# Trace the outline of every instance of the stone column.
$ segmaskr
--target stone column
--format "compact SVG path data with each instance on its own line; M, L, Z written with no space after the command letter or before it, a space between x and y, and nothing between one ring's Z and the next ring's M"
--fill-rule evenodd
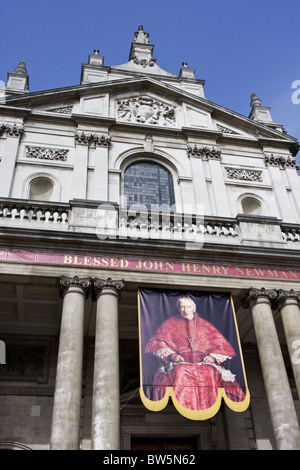
M299 398L300 400L300 353L299 355L300 347L300 292L296 292L293 290L288 291L282 290L278 291L279 308L281 315L288 347L290 357L295 380Z
M276 290L256 289L251 288L243 301L244 307L250 306L252 313L258 349L271 417L276 442L277 450L300 450L300 434L298 422L293 400L290 389L283 359L273 317L271 306L271 302L277 299L277 294Z
M113 280L109 278L105 280L97 279L94 280L94 298L97 302L95 341L94 375L93 390L92 415L92 430L91 434L92 442L92 450L119 450L120 440L120 425L119 368L119 349L118 326L118 306L119 292L124 286L123 280Z
M88 294L90 286L90 280L85 278L79 278L76 276L72 278L62 277L60 281L61 289L60 293L63 298L63 305L60 335L53 410L51 435L50 450L75 450L79 449L80 432L80 417L82 390L82 373L83 351L84 329L84 301Z

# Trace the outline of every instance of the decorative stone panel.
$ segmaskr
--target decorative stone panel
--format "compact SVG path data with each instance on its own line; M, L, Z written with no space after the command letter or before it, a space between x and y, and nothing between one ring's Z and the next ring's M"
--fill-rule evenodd
M262 171L258 170L243 169L226 167L227 177L231 179L249 181L257 182L261 182L262 180Z
M52 109L49 109L46 111L50 112L64 114L71 114L73 106L67 106L65 107L60 107Z
M26 149L25 157L30 158L37 159L62 161L66 161L67 159L68 154L69 150L65 149L55 149L33 146L27 146Z

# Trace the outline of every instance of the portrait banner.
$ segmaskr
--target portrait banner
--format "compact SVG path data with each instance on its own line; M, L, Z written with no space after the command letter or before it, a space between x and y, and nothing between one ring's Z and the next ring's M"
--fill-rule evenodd
M178 412L188 419L197 420L209 419L218 412L223 399L230 409L239 412L245 411L249 407L250 397L244 367L233 302L231 296L225 293L208 293L189 291L139 289L138 295L139 315L140 375L140 395L143 403L149 410L159 411L167 406L170 396Z

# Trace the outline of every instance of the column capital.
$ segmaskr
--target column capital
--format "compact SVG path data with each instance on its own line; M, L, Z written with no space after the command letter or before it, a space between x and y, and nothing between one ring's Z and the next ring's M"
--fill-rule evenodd
M16 137L20 139L23 135L24 131L24 129L22 126L18 126L15 124L11 125L3 123L3 124L0 125L0 136L4 133L6 133L7 136Z
M93 134L92 133L88 133L88 134L83 131L76 131L74 135L75 145L78 144L82 144L90 146L93 145L94 147L99 146L105 147L109 148L111 141L111 140L110 136Z
M200 158L203 160L207 160L212 159L221 161L221 150L215 147L199 146L195 144L193 145L188 144L187 147L187 151L188 157L191 157Z
M115 290L116 293L119 293L120 290L124 288L125 284L124 280L114 280L110 278L104 279L100 279L96 278L94 279L93 280L93 300L97 300L104 289L107 288Z
M266 299L271 305L273 308L275 305L276 300L277 302L278 296L277 292L275 289L271 289L259 288L261 289L251 287L248 291L244 296L242 300L242 305L244 308L248 308L258 301L260 299Z
M276 292L278 292L278 300L282 307L282 303L287 300L295 300L300 306L300 291L296 291L293 289L288 290L280 289Z
M65 276L61 276L60 281L60 297L62 297L63 298L68 291L70 287L79 287L82 291L86 298L88 297L92 283L90 278L79 278L78 276L70 277Z

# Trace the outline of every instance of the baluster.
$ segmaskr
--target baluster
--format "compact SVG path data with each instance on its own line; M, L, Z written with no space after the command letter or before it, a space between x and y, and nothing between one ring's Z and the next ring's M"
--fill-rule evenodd
M54 215L56 211L54 208L54 210L48 209L49 215L48 221L50 222L54 222Z

